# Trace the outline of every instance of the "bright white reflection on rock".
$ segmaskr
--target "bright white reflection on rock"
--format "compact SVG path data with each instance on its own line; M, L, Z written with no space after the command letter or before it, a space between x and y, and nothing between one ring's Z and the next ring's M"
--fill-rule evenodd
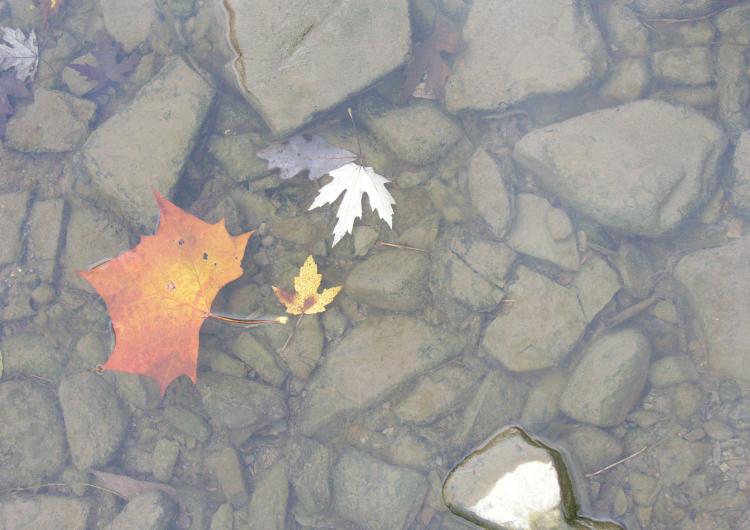
M551 462L532 461L521 464L512 471L499 478L488 494L469 509L484 520L519 530L528 530L532 528L530 522L535 519L535 515L556 509L562 500L556 470Z

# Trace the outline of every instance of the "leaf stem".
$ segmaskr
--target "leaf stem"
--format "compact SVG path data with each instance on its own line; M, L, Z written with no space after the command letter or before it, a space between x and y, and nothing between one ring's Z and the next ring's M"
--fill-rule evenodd
M276 317L272 319L245 319L221 315L213 313L209 313L208 317L220 321L232 324L236 324L248 326L266 324L272 324L276 323L285 324L288 322L288 317L284 316Z

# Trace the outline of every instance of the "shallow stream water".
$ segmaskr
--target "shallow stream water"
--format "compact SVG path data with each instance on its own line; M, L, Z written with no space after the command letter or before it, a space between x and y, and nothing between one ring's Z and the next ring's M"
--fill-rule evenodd
M39 528L457 530L475 528L595 528L724 530L750 528L750 240L746 234L750 203L750 2L717 0L60 0L0 0L0 27L35 34L40 57L32 76L18 78L20 48L4 33L0 57L0 120L5 120L0 153L0 530ZM226 251L225 236L176 216L173 248L163 244L146 267L118 269L107 288L128 301L113 329L113 310L80 271L99 271L168 221L154 191L206 223L222 221L233 240L252 229L248 245ZM309 255L322 275L321 289L343 286L322 312L251 326L206 317L210 313L237 319L273 319L287 314L271 286L291 292ZM371 184L356 220L330 192L331 174L345 188ZM180 251L200 256L188 274L198 285L194 298L177 306L164 289L182 297ZM528 447L507 458L488 440L516 425ZM152 376L102 368L115 348L115 330L126 368L164 377L164 394ZM449 473L462 460L477 478L442 490ZM204 308L217 268L231 280ZM352 162L368 168L337 176L337 166ZM277 148L285 174L262 157ZM518 469L533 469L532 479L508 479ZM197 373L187 362L198 342Z

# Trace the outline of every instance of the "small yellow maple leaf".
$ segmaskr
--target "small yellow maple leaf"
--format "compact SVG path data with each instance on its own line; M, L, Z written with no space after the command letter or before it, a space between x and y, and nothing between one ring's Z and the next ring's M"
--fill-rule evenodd
M291 293L274 286L272 288L278 299L286 308L287 314L298 315L319 313L326 310L326 306L332 302L343 286L338 286L324 289L321 294L317 292L322 280L322 275L318 273L317 265L312 255L310 255L300 269L299 275L294 278L295 293Z

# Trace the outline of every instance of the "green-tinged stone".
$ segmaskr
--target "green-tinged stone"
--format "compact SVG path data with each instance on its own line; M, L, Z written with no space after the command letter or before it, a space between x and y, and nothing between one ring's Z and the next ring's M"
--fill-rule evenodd
M561 453L533 438L519 427L511 427L502 431L459 463L449 474L443 485L443 499L453 513L487 529L496 530L514 530L520 528L533 528L537 530L582 529L623 530L618 524L607 521L596 521L579 514L580 507L572 479Z

